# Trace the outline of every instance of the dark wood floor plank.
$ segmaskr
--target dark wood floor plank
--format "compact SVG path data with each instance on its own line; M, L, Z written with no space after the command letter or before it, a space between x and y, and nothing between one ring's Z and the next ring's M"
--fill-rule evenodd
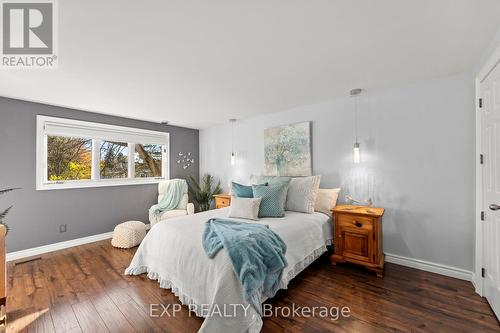
M72 307L81 328L84 333L108 333L109 331L98 313L91 302L89 300L86 300L73 304Z
M27 327L27 332L40 333L54 333L55 331L49 308L44 311L39 311L37 316L35 320Z
M43 255L42 260L15 265L8 263L8 321L7 332L156 332L196 332L204 320L191 315L186 306L174 317L166 316L159 318L149 316L150 304L180 304L178 298L169 290L161 289L156 281L149 280L145 274L140 276L125 276L123 272L130 262L136 249L125 250L112 248L108 240L98 242ZM292 317L280 316L264 318L263 332L494 332L500 332L499 323L484 299L475 294L472 285L468 282L392 264L387 264L384 279L376 278L374 274L356 266L346 265L332 266L327 254L312 264L291 282L288 290L282 290L269 302L274 308L294 305L305 306L349 307L351 311L350 317L333 320L329 317Z
M33 309L39 315L34 322L28 326L28 332L39 332L50 333L55 332L50 310L51 306L51 302L49 293L44 276L44 268L38 260L31 265L31 271L32 277L31 286L34 286L29 295Z
M87 291L87 295L110 332L112 333L135 332L128 320L124 316L116 305L109 297L105 291L100 285L95 278L89 278L82 282Z
M136 331L141 332L162 332L162 327L156 324L150 316L146 313L144 308L140 307L134 300L129 300L131 301L118 305L119 309L132 325Z
M73 304L79 301L76 294L70 284L72 279L67 280L63 273L66 268L64 254L55 252L54 254L48 255L47 259L43 259L44 263L46 266L45 273L51 299L51 303L54 305L61 304Z
M82 332L77 319L70 304L59 304L54 306L50 309L55 331L56 333L71 332L69 331L76 332Z
M103 320L106 326L111 333L135 332L128 320L124 316L119 309L111 300L105 293L103 295L96 297L94 296L90 298L95 307L97 311Z

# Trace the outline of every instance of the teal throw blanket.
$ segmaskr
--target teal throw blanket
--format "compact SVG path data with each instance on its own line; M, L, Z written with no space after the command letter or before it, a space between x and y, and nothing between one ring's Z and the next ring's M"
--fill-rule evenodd
M158 204L154 205L150 208L150 212L157 215L165 211L172 210L176 208L179 204L184 194L187 193L187 184L186 180L182 179L173 179L169 182L167 190L160 202Z
M288 265L285 257L286 245L283 240L266 225L241 222L217 218L213 218L207 222L202 239L202 243L205 251L210 258L214 258L220 249L225 248L232 263L234 271L242 284L245 298L262 316L261 301L261 293L269 298L274 296L278 290L283 270Z

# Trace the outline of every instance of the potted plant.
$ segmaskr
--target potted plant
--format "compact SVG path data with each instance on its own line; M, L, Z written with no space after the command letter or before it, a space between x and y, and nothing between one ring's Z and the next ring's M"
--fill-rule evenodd
M210 206L213 199L213 195L222 193L221 183L219 179L216 182L216 178L209 174L204 174L199 184L196 178L191 175L188 176L187 181L190 194L192 198L198 205L200 211L206 211L210 209Z
M5 218L10 210L13 206L11 206L6 209L0 212L0 224L5 226L7 234L10 229L10 228L4 221ZM0 190L0 194L2 194L15 190L15 188L9 188L11 189L6 189Z

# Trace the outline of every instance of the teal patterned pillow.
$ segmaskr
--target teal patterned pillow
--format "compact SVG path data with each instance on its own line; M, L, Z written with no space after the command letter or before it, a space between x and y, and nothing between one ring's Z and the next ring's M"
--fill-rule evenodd
M232 182L232 194L237 197L248 198L253 198L253 191L252 186L248 186L244 185L234 182Z
M259 217L283 217L285 214L285 207L287 195L288 187L288 183L278 183L280 184L260 185L252 185L254 199L255 198L262 198L259 210Z

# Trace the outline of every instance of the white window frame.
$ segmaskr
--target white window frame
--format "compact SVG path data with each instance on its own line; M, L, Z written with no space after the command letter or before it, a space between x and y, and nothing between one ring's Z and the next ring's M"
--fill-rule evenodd
M169 179L170 144L169 133L128 127L119 126L61 118L37 115L36 154L36 190L47 190L115 186L149 184L156 184L165 179ZM47 175L47 137L51 135L57 136L80 137L88 137L81 133L82 129L87 129L99 131L103 133L109 132L113 134L113 138L106 138L105 134L101 138L89 137L92 141L92 175L90 180L75 180L49 181ZM128 143L128 178L112 179L100 179L99 166L99 149L101 140L119 141ZM135 178L135 165L134 161L135 153L135 144L159 144L163 145L162 158L162 177ZM47 129L47 124L55 124L63 129L53 133ZM155 138L154 141L145 142L143 137L150 137ZM121 141L115 139L122 134L128 138Z

